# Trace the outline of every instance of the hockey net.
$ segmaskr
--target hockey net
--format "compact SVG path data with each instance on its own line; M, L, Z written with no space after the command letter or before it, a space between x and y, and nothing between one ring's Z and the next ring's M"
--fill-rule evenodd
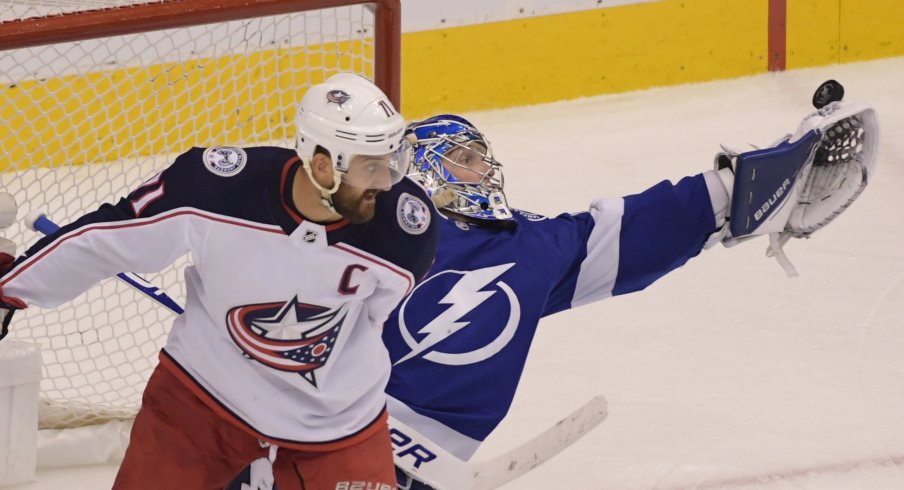
M0 185L20 202L19 219L40 211L62 225L106 202L113 202L169 164L174 156L194 146L294 145L294 109L307 87L339 71L351 71L373 79L399 104L400 1L260 0L253 2L229 0L162 0L136 3L119 0L29 0L5 2L0 18L0 142L4 158L0 163ZM175 315L113 278L102 283L71 302L53 310L27 309L16 314L10 336L41 345L44 369L39 420L41 429L72 429L132 418L139 407L141 395ZM187 256L161 273L144 277L184 304L181 272L188 261ZM39 237L20 222L4 234L24 248Z

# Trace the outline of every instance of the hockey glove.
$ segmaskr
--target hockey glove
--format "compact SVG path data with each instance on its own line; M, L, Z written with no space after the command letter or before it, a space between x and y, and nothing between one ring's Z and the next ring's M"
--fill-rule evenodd
M7 336L9 323L15 310L26 306L18 299L4 297L0 288L0 341ZM0 192L0 230L8 228L15 222L18 210L18 208L15 198L10 194L6 192ZM15 259L16 251L16 244L12 241L8 239L0 237L0 277L11 269Z
M865 104L837 101L828 103L804 119L795 133L782 138L770 148L739 153L724 148L716 157L716 169L731 168L734 174L727 232L721 243L728 247L759 235L769 235L770 239L767 256L775 257L791 277L798 274L784 254L782 246L791 238L806 238L841 214L864 190L874 169L879 137L878 123L874 110Z
M2 289L0 289L0 341L8 335L8 326L15 310L24 307L21 301L13 298L7 298L2 293ZM16 247L15 243L5 238L0 238L0 275L5 274L12 266L15 259Z

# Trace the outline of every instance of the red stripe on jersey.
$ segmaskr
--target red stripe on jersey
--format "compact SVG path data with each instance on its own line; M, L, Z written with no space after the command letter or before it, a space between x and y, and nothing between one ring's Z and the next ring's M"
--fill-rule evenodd
M151 203L164 195L165 189L165 182L161 182L163 173L160 172L143 184L133 192L133 195L143 194L140 198L132 201L133 211L136 217L140 217L141 212ZM149 190L155 187L157 187L153 190Z
M18 269L13 270L10 274L6 275L0 283L0 288L67 241L92 231L99 230L111 230L143 226L155 224L170 218L186 215L192 215L218 222L272 233L285 235L284 231L277 227L256 226L248 223L235 221L226 218L204 214L193 210L185 210L168 214L159 215L138 222L132 221L126 223L120 222L105 222L88 225L71 232L41 251L38 255L32 257L21 265Z
M4 296L0 295L0 302L2 302L15 307L19 309L25 309L29 306L25 302L18 298L13 297L9 296Z
M324 225L324 229L325 228L327 232L333 231L341 228L349 224L349 221L344 218L339 221L330 224Z

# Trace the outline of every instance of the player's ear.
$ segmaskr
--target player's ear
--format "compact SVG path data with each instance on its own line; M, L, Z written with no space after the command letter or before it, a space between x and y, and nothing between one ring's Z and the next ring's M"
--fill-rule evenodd
M313 155L311 161L311 171L314 178L321 186L330 187L333 180L334 168L330 157L323 153L318 152Z

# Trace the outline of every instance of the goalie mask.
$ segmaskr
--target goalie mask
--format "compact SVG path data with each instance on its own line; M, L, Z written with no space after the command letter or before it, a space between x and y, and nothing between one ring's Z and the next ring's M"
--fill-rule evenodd
M379 174L377 181L391 185L400 181L405 174L409 164L409 155L407 141L404 137L404 121L382 91L370 81L360 76L347 73L341 73L332 76L323 83L312 86L303 97L296 116L296 149L312 182L320 190L323 203L332 209L332 194L338 190L340 181L359 188L368 188L374 180L375 175ZM329 188L322 187L311 177L310 162L318 146L328 151L335 169L333 185Z
M513 219L504 195L502 165L493 157L489 142L467 119L453 115L438 115L422 121L411 123L408 127L406 133L412 142L414 156L409 176L423 185L439 207L475 219L496 221Z

